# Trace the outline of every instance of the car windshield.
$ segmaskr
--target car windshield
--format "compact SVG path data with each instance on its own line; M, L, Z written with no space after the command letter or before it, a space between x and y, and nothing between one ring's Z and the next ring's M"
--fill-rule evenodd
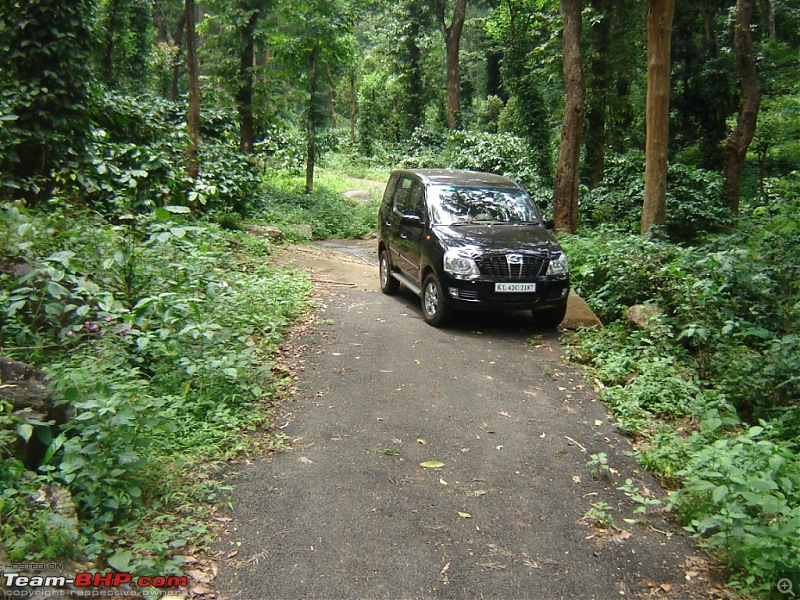
M430 189L429 200L433 225L447 225L493 223L540 223L540 216L531 198L522 189L498 188L462 188L451 186L434 186Z

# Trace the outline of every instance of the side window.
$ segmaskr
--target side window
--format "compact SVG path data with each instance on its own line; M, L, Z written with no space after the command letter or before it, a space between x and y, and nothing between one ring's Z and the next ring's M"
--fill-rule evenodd
M424 219L424 190L422 185L418 182L414 182L410 190L409 199L405 214L414 215Z
M384 192L383 201L382 199L383 204L388 206L392 206L393 201L393 197L397 183L398 179L397 177L392 177L388 183L386 188Z
M408 203L409 199L409 194L412 183L412 180L407 178L403 178L398 181L395 192L393 209L401 214L407 214Z

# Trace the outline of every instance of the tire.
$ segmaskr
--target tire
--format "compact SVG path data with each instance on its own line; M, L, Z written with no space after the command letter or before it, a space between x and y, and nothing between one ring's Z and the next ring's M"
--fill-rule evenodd
M423 284L421 298L422 311L424 320L429 324L435 327L442 326L448 319L450 312L444 301L444 293L437 277L432 272L426 276Z
M559 306L537 311L535 310L531 312L537 325L541 327L551 329L557 327L563 320L565 316L567 307L566 304Z
M380 254L379 261L379 273L381 290L384 294L393 295L397 293L399 289L399 281L392 276L391 271L391 265L387 250L383 249Z

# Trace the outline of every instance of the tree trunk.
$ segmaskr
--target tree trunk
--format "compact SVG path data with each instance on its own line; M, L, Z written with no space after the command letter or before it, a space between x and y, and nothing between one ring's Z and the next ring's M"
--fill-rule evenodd
M319 76L317 64L317 59L318 47L316 47L308 54L309 72L309 92L307 116L306 115L307 137L306 174L305 185L305 193L311 193L313 190L314 176L314 168L316 157L316 111L316 99Z
M675 0L649 0L647 66L648 79L646 105L646 144L645 187L641 226L641 233L646 234L654 227L664 228L666 221L666 187L668 168L668 151L671 32Z
M329 116L331 120L331 127L335 130L338 126L338 118L336 110L336 91L334 85L334 79L330 66L326 70L327 87Z
M199 163L198 156L200 121L200 103L196 48L195 19L195 5L194 0L185 0L186 29L187 70L189 91L188 98L188 130L190 141L187 151L187 175L195 180L199 173Z
M554 221L556 230L573 233L577 230L579 171L579 162L583 123L584 103L584 91L580 49L582 0L561 0L561 10L563 21L563 65L566 93L566 104L559 149L554 188Z
M356 145L356 130L357 108L358 104L357 101L356 78L354 70L350 75L349 86L350 112L350 139L352 144Z
M254 36L259 17L258 10L253 10L240 29L240 53L239 86L236 95L240 126L240 151L244 154L252 154L254 149L253 94L254 76L253 72L254 62Z
M460 107L460 65L459 56L461 35L465 19L467 0L455 0L453 17L450 26L446 25L445 18L445 0L437 0L434 6L445 41L447 70L446 75L446 91L447 121L449 130L455 130L458 126Z
M764 28L768 35L768 39L774 42L777 38L776 23L774 5L774 1L766 0L759 0L762 19L764 23Z
M591 26L591 35L594 46L594 51L589 62L590 83L586 113L587 129L585 139L585 152L586 170L590 188L594 188L603 180L606 139L606 121L609 90L612 80L609 76L610 25L608 16L604 13L603 0L592 0L592 9L596 17Z
M736 19L734 27L734 44L740 88L742 97L737 124L727 141L724 152L723 179L723 199L734 213L738 213L740 197L741 173L745 160L747 151L755 133L760 102L759 88L751 36L751 23L755 0L737 0Z
M174 40L177 50L174 60L172 78L170 89L170 98L172 102L177 102L179 94L179 81L181 76L182 68L180 57L183 43L184 31L186 20L186 12L184 8L178 19Z

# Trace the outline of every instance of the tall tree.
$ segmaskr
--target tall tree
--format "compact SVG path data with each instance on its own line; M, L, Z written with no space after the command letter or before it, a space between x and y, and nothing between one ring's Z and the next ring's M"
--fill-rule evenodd
M306 134L306 174L305 193L313 191L315 165L319 155L318 132L326 125L330 115L328 108L328 89L333 83L332 78L337 76L349 63L354 52L352 32L353 26L353 14L351 4L346 0L299 0L284 6L283 20L290 25L281 37L276 39L276 50L289 68L303 74L301 80L305 106L303 115L304 127Z
M239 68L236 100L239 117L240 141L240 152L247 154L253 153L255 136L253 113L255 50L255 34L261 12L260 6L263 2L256 0L239 0L236 8L241 12L237 21L239 25L238 29L239 37Z
M734 28L734 44L741 95L741 102L737 124L727 141L724 152L723 177L723 199L734 212L738 212L740 199L741 173L748 149L755 132L760 102L757 74L752 42L751 23L754 6L754 0L737 0L736 17Z
M671 32L675 0L649 0L649 9L647 27L647 65L646 132L645 185L641 227L642 234L648 233L654 226L662 228L666 225L666 188L668 168L668 154Z
M191 178L196 179L199 173L199 160L198 155L200 131L200 102L198 68L196 45L196 13L194 0L185 0L187 69L189 91L188 96L188 130L190 141L187 151L187 173Z
M101 34L95 42L99 47L100 54L99 61L101 78L107 87L140 90L145 89L149 81L150 66L155 35L153 18L153 7L151 2L140 0L98 0L96 10L96 16Z
M444 39L446 48L446 89L447 121L449 129L453 130L457 128L460 110L461 83L460 72L460 50L461 36L466 14L467 0L455 0L452 19L450 25L446 23L447 0L435 0L433 4Z
M89 127L89 103L92 74L90 70L90 38L88 26L92 4L91 0L74 0L70 2L54 2L50 0L6 0L0 7L0 131L0 173L16 177L18 184L26 185L32 203L46 196L50 183L51 172L62 167L76 156L83 155Z
M591 0L593 19L590 26L590 31L593 48L589 58L589 73L587 86L589 90L586 112L587 131L585 138L585 157L587 176L590 188L594 188L602 181L604 173L606 137L606 123L609 89L612 82L609 76L610 18L606 13L604 0Z
M562 128L555 179L554 194L554 220L556 229L572 233L577 230L579 175L579 164L584 112L584 89L580 47L582 4L581 0L560 0L563 23L563 64L566 98L566 104Z
M557 39L551 32L556 27L560 28L564 25L557 16L558 1L546 0L544 8L542 0L502 0L487 23L488 34L497 46L503 49L503 58L501 67L502 87L510 96L507 105L507 113L514 116L505 123L506 131L524 138L532 148L532 159L540 176L549 184L553 184L553 174L550 113L544 95L548 81L558 80L558 75L553 67L542 65L541 54L544 48L548 55L556 55L563 48L556 48L551 39Z
M404 126L408 134L412 133L415 129L421 125L426 101L425 88L425 78L423 70L423 54L421 46L421 40L426 28L430 24L430 12L425 10L425 3L420 0L407 0L399 5L400 16L399 23L401 28L397 55L400 72L399 77L405 92L401 96Z

